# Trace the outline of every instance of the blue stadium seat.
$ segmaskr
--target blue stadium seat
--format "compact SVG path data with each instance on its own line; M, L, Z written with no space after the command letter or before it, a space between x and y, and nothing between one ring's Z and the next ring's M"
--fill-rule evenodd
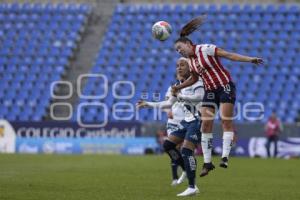
M25 121L29 120L40 121L45 114L50 102L49 89L52 80L59 80L68 64L68 60L72 55L87 16L90 11L90 7L85 4L76 4L74 7L69 4L60 4L57 6L51 3L45 4L33 3L26 3L22 4L16 3L0 3L0 23L2 24L0 32L0 39L1 43L0 50L0 67L1 73L6 74L1 80L2 89L6 94L0 96L0 102L6 102L5 108L13 108L10 113L3 110L3 117L9 120L18 120ZM53 41L66 40L66 47L60 50L57 46L53 46ZM73 13L78 10L81 14ZM65 30L73 33L66 34Z
M298 66L300 62L298 57L300 37L298 33L300 29L297 23L298 6L277 5L273 4L267 5L238 4L206 5L201 4L195 5L189 4L185 5L177 4L173 5L167 4L160 6L149 5L145 6L125 5L120 4L116 8L103 43L92 71L99 73L105 72L111 82L124 79L136 82L136 96L130 102L135 103L137 96L141 97L142 92L147 91L149 101L153 92L158 91L163 95L168 86L174 81L175 63L178 56L174 51L172 42L177 38L173 33L170 39L163 43L153 40L151 34L142 30L150 30L153 23L163 18L175 27L179 27L194 16L204 13L208 13L208 22L202 26L201 37L201 42L214 43L226 49L256 56L262 56L266 62L265 66L258 67L243 63L241 64L224 61L224 65L228 67L237 85L239 101L244 102L258 100L271 105L266 107L266 114L270 114L276 107L281 97L282 92L286 92L287 99L298 98L299 100L292 105L295 110L299 109L300 96L295 93L298 77L300 73ZM152 120L153 110L140 111L141 120ZM286 116L281 111L280 115L283 121L293 121L296 115L291 113ZM114 99L111 90L105 101L111 109ZM91 94L98 90L97 86L91 86L89 81L85 91ZM97 112L92 112L87 120L93 121L97 119ZM288 103L279 105L285 111ZM125 88L120 94L127 94ZM133 24L131 19L135 19L137 23ZM110 59L110 55L115 55L114 59ZM80 103L88 100L81 99ZM5 61L0 59L0 64ZM110 120L115 120L111 115ZM75 16L69 16L70 20ZM287 80L287 75L291 76Z

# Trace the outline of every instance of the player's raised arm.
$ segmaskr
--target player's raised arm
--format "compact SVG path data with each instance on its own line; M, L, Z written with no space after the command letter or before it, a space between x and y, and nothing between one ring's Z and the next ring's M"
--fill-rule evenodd
M173 96L167 100L159 102L152 102L144 101L142 100L137 102L136 106L138 109L146 107L158 108L163 109L167 108L171 108L173 104L177 101L177 98Z
M201 87L199 87L195 89L194 94L190 95L186 95L182 94L181 93L177 95L177 98L183 100L194 102L198 102L200 100L198 99L203 99L204 95L204 91L203 86Z
M175 94L180 90L184 88L188 87L196 83L199 79L198 75L194 72L191 72L191 76L186 80L182 83L178 85L174 86L172 86L172 93Z
M220 48L218 48L216 52L217 56L223 57L228 59L230 60L244 62L250 62L256 64L263 64L263 60L262 58L252 57L241 55L239 54L226 51Z

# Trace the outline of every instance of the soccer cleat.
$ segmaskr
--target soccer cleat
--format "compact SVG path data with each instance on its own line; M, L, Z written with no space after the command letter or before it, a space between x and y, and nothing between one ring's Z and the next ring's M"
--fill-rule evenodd
M171 182L171 186L175 186L178 185L178 181L179 180L175 179Z
M203 166L202 170L200 174L200 177L204 177L204 176L208 175L209 171L213 170L215 167L211 162L209 163L204 163Z
M191 196L195 195L199 193L199 190L197 186L194 187L196 188L191 188L189 187L183 192L179 194L176 195L179 196L183 196L181 197L186 196Z
M186 178L186 172L183 171L180 177L177 181L177 184L179 184L183 183Z
M228 158L227 157L223 157L221 160L221 162L219 166L223 168L228 168Z

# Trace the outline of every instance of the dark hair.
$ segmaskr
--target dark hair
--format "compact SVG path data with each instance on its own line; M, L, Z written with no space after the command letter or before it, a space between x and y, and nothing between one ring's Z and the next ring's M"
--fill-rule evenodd
M185 37L182 37L178 38L175 42L175 44L178 42L188 43L193 44L193 43L189 38Z
M190 42L188 43L193 44L193 42L188 38L186 37L189 35L199 28L205 21L206 17L206 15L202 15L193 19L183 26L183 27L180 32L180 38L178 38L175 42L175 43L179 42L183 42L185 43Z

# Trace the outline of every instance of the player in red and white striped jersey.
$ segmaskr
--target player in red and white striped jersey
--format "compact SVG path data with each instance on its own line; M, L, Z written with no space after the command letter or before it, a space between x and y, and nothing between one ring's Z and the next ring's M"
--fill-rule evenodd
M264 62L261 58L245 56L239 54L228 52L211 44L205 44L195 45L190 39L186 37L198 28L203 23L204 19L203 17L197 17L185 25L182 29L180 34L180 38L176 40L175 45L176 51L188 59L190 63L192 75L188 80L181 84L173 87L173 91L174 93L181 89L193 84L198 80L199 76L203 79L205 88L205 94L201 110L202 120L202 125L201 129L202 133L202 147L204 159L204 164L200 176L206 176L210 170L214 169L214 166L211 161L212 141L213 136L212 131L214 117L217 109L219 109L222 121L223 135L223 146L222 157L220 167L227 168L228 166L228 159L234 134L233 131L233 113L236 96L235 91L235 86L228 71L224 68L219 59L221 57L234 61L249 62L256 64L261 64Z

